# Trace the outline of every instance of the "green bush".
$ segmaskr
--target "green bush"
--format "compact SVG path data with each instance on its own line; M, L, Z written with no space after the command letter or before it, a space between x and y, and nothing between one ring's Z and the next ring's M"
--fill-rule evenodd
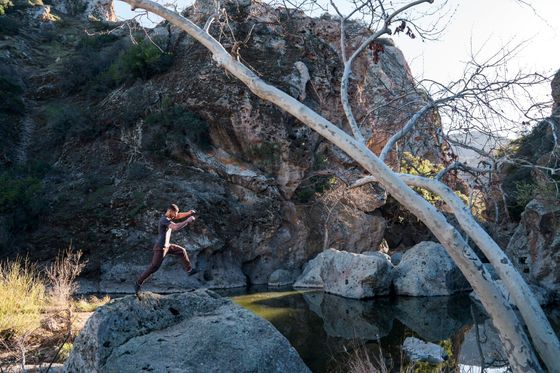
M162 51L149 40L144 40L137 44L131 45L111 34L102 33L94 36L83 37L77 44L74 56L67 60L64 64L64 69L66 73L65 88L72 92L84 91L93 98L103 97L107 91L123 83L130 83L137 79L147 79L157 74L167 71L171 65L173 57L170 52Z
M118 38L109 34L100 34L102 35L86 36L82 37L78 43L74 52L73 56L66 60L63 65L65 79L62 86L71 93L75 93L79 91L84 91L94 97L101 97L114 85L107 72L111 66L118 57L120 52L124 47L123 42L117 42Z
M168 70L172 63L173 57L171 53L163 51L150 40L144 40L132 46L119 56L119 57L112 65L109 70L109 74L116 85L129 81L135 80L136 78L147 79L153 76Z
M515 221L519 221L527 203L533 198L537 197L548 198L556 198L555 183L559 182L560 178L545 171L534 170L530 167L519 166L515 164L505 164L501 170L502 177L502 189L505 194L506 202L510 217ZM554 142L549 123L541 122L528 134L510 142L498 151L498 156L510 156L511 158L523 160L529 164L540 164L541 166L554 168L557 161L558 155L553 153ZM541 174L540 182L535 178L534 171ZM555 121L554 117L548 120ZM549 179L548 183L543 181Z
M20 177L9 171L5 171L0 174L0 213L5 213L12 212L19 208L29 209L34 205L37 198L42 189L42 183L40 179L30 176L24 177Z
M9 7L11 7L14 5L11 0L0 0L0 16L6 15L5 14Z
M295 192L295 201L299 203L306 203L312 200L316 196L321 194L330 189L336 185L337 181L336 177L326 176L314 176L301 183L301 184Z
M48 139L49 146L57 146L64 143L65 139L69 137L75 140L80 140L84 141L93 139L100 134L102 127L97 124L88 110L82 108L77 105L69 103L55 103L45 107L44 115L47 125L50 130L50 135Z
M144 144L154 154L169 156L171 148L175 146L187 146L192 142L205 151L210 149L212 145L209 133L209 127L207 123L181 106L175 105L163 108L159 111L152 113L146 117L145 122L148 126L157 128L154 135Z

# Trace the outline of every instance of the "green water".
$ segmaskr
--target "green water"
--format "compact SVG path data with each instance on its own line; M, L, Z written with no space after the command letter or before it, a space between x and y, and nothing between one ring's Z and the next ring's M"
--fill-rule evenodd
M270 321L291 343L313 372L342 372L347 370L348 359L356 349L373 351L378 356L381 348L386 363L398 369L402 362L401 346L406 336L413 336L442 345L450 355L449 361L445 363L444 370L455 370L459 365L459 356L462 343L473 324L471 305L477 323L483 323L486 318L478 306L472 303L468 295L462 295L450 297L414 298L408 297L382 298L364 301L347 299L317 291L258 291L242 294L228 294L234 302Z

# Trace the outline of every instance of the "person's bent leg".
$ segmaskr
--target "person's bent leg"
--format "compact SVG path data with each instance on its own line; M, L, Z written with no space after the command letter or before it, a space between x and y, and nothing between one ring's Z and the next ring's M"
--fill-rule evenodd
M158 270L162 263L163 259L165 255L164 249L155 249L154 247L152 260L149 266L140 276L137 281L137 286L141 286L148 277L152 274Z
M178 245L172 244L169 247L169 252L174 255L179 257L184 267L187 272L191 272L192 268L192 267L191 263L185 248Z

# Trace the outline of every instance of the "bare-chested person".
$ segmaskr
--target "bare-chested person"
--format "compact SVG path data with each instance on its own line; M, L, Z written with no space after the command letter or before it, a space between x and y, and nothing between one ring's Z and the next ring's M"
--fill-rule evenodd
M162 263L165 256L169 253L178 257L184 266L187 273L193 274L191 263L185 249L178 245L170 243L171 232L177 231L185 227L195 220L195 211L191 210L183 213L179 212L179 207L175 204L171 204L164 215L159 219L158 226L158 235L153 250L153 257L150 265L139 277L135 285L135 292L138 297L140 289L145 280L152 274L158 270ZM178 220L186 218L185 221L178 223L172 221Z

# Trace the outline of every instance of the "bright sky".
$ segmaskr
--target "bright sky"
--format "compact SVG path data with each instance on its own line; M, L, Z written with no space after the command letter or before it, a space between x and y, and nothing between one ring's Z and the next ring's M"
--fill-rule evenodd
M473 49L483 48L483 54L495 53L509 43L513 45L526 41L525 45L510 66L513 69L521 68L527 72L553 73L560 68L560 0L486 0L448 0L447 9L456 10L444 32L436 41L422 41L417 38L413 40L401 34L395 38L395 42L403 51L415 76L427 78L443 82L458 79L463 69L463 63L469 59L472 41ZM133 14L127 4L120 1L115 1L116 14L122 18L131 18ZM193 0L177 0L179 9L183 8ZM550 87L543 87L540 96L550 95ZM158 21L154 16L151 21ZM531 4L525 6L523 2ZM420 5L426 7L431 5Z

